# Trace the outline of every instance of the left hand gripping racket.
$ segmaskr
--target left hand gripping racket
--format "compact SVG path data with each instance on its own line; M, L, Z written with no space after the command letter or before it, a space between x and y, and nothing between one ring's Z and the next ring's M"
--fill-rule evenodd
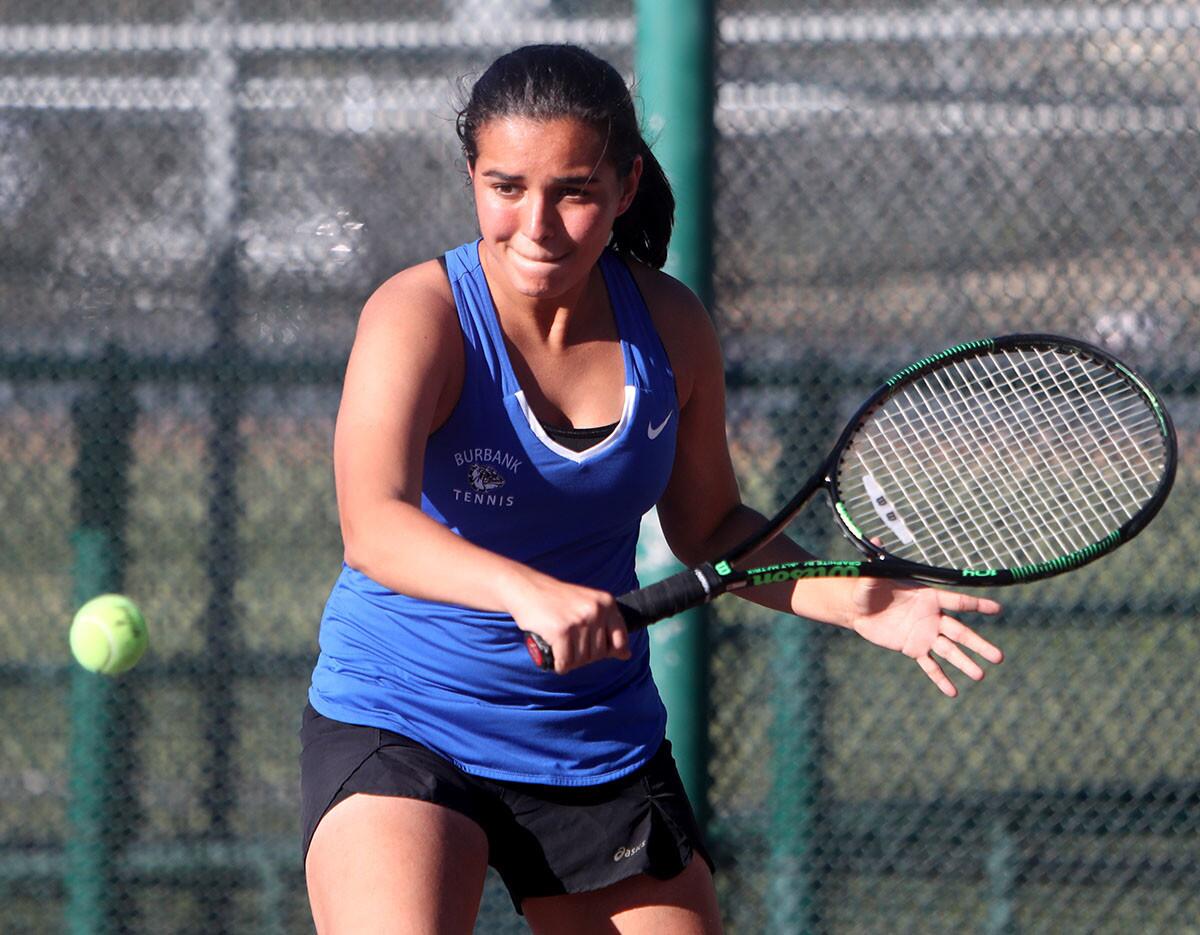
M1129 541L1151 521L1169 495L1178 461L1175 433L1166 407L1139 375L1105 351L1084 342L1049 334L1017 334L961 344L907 366L885 381L856 411L823 464L759 531L725 555L616 598L629 630L642 628L740 588L811 577L868 576L967 586L995 586L1029 582L1077 569ZM735 569L781 531L821 488L827 492L837 526L867 558L860 561L809 560ZM536 633L524 633L532 660L543 669L553 669L552 649Z

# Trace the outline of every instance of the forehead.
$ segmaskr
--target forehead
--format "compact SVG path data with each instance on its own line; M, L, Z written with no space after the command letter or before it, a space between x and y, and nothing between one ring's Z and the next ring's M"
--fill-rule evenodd
M598 127L573 118L558 118L543 120L521 117L505 117L491 120L482 126L476 135L477 167L485 164L515 174L521 174L517 169L524 167L533 170L541 167L559 169L569 166L591 170L601 160L605 150L605 136Z

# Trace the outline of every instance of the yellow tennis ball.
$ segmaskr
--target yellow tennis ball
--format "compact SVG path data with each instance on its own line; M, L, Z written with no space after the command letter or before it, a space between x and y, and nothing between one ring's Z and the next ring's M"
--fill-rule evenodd
M115 676L129 669L139 661L148 646L148 630L140 610L129 598L118 594L103 594L88 601L77 611L70 628L69 641L72 653L81 666L90 671Z

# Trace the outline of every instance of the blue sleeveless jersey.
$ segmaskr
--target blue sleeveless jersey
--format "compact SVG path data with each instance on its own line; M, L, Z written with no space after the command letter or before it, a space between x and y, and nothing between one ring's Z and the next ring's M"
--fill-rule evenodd
M343 721L393 730L417 740L470 773L498 779L560 785L589 785L617 778L641 766L663 741L666 715L650 673L647 632L631 634L632 660L603 660L561 676L535 668L512 616L398 595L350 567L344 567L329 597L321 623L319 657L310 687L310 701L321 714ZM673 465L678 411L673 372L639 291L623 261L609 251L599 261L621 340L626 378L622 416L610 436L583 452L574 452L549 438L529 408L512 370L475 241L445 255L464 340L465 374L460 398L448 421L429 437L424 463L422 510L468 540L562 579L619 594L637 586L634 563L640 519L663 493Z

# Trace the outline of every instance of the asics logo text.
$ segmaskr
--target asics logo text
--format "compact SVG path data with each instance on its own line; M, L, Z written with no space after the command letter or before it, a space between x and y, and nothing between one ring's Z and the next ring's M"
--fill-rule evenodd
M618 848L614 854L613 859L614 863L635 855L645 848L647 841L645 840L640 843L632 847L627 847L623 846Z

